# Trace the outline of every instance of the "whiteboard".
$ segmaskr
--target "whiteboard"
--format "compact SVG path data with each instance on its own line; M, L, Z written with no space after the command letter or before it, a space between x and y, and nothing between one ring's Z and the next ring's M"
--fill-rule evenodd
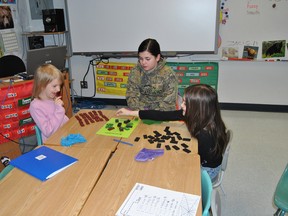
M125 56L130 55L137 55L137 49L141 42L147 38L155 38L159 43L162 51L164 55L172 55L176 53L203 54L213 54L217 53L217 47L219 19L219 1L215 0L148 0L144 1L136 0L92 0L80 1L66 0L70 35L71 35L72 50L74 55L80 54L82 55L105 54Z

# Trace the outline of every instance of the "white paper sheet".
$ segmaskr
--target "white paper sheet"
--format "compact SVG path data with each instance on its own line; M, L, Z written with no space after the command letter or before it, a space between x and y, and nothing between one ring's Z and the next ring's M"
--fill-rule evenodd
M17 34L13 31L6 31L1 33L2 37L5 50L5 52L19 51L17 50L19 50L18 43L16 35Z
M196 214L200 199L200 196L174 191L152 186L139 183L136 183L135 185L117 212L116 216L153 216L192 216L196 215Z

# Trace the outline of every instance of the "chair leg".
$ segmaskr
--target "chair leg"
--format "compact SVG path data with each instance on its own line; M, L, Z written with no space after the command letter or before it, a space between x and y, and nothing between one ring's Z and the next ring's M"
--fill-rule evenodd
M276 212L275 211L274 216L285 216L285 211L284 211L279 208L278 208Z
M281 209L277 209L277 211L272 215L275 216L279 216L279 210Z
M211 209L210 215L217 216L221 216L221 212L222 206L221 198L218 190L217 189L213 189L211 199L211 207L210 211Z
M222 183L220 186L221 190L224 195L225 197L226 195L226 194L222 186Z

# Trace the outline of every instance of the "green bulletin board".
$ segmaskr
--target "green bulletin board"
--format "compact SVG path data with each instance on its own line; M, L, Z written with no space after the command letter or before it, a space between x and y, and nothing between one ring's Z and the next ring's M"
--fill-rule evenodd
M187 63L167 62L167 65L171 67L175 72L177 74L178 80L178 86L179 94L183 97L184 89L187 87L191 85L200 84L207 84L211 86L215 89L217 90L218 80L218 63L216 62L199 62Z

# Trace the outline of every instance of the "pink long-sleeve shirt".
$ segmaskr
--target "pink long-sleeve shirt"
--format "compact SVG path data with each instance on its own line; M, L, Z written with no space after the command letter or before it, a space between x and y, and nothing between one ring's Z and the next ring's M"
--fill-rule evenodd
M65 110L63 106L55 104L54 101L50 100L42 100L35 98L31 103L29 108L31 116L41 131L42 137L43 142L55 132L64 124L70 119L65 115Z

